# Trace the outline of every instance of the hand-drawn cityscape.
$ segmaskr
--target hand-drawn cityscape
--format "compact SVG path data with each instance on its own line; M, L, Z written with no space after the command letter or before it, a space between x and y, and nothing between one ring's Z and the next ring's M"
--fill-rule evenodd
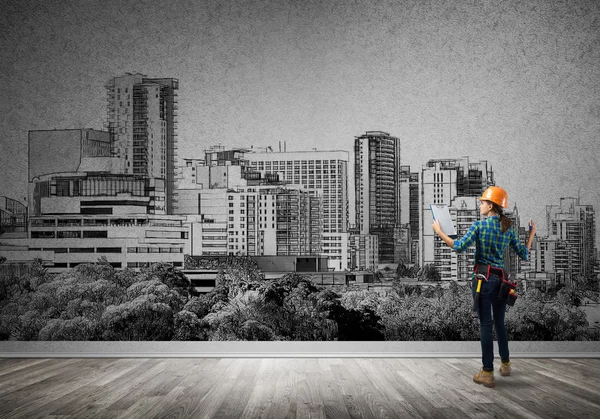
M56 322L12 331L12 339L69 339L69 332L86 339L202 339L298 339L291 331L284 332L250 317L230 329L210 327L210 321L226 314L197 304L225 292L230 315L233 301L266 305L264 294L289 299L301 283L309 291L292 311L296 315L308 309L299 303L318 305L323 298L343 310L362 310L356 334L351 325L333 321L333 309L305 328L312 331L300 339L447 339L476 338L476 330L465 324L453 335L425 332L409 335L390 325L400 321L402 310L382 309L388 295L418 295L438 296L437 302L462 301L460 308L468 313L469 292L455 288L470 283L474 253L456 254L433 237L430 204L448 204L459 236L478 218L477 199L495 180L490 161L471 161L469 157L428 160L419 166L401 165L402 140L384 131L366 131L349 140L352 150L287 150L286 141L265 149L208 146L203 156L178 156L178 79L152 78L138 73L114 77L106 84L108 111L105 129L29 130L28 204L4 196L0 202L1 223L0 250L5 299L14 298L17 287L24 293L65 286L95 283L99 276L120 285L123 294L151 305L154 287L170 284L169 301L174 301L184 329L138 325L106 301L93 309L103 320L89 326L89 310L79 305L78 295L54 299L77 313L56 335ZM526 263L508 253L506 270L528 295L563 289L593 291L598 282L595 211L578 197L566 197L546 205L547 236L537 237ZM571 320L572 339L589 338L585 317L578 322ZM515 204L508 212L524 241L528 232ZM129 324L124 335L110 334L119 321ZM4 315L4 322L24 315L14 311ZM327 293L327 289L341 292L341 300ZM354 206L355 220L349 219L349 206ZM422 318L417 323L421 329L429 323ZM350 201L349 188L354 188L354 202ZM347 171L351 161L354 168L353 176ZM137 316L151 323L152 316ZM298 326L303 321L296 319L289 324ZM569 316L579 316L572 306ZM8 279L29 278L22 283ZM558 339L556 333L543 338Z
M433 266L443 281L468 279L474 263L473 254L457 254L440 246L431 229L430 204L448 204L459 235L478 219L477 200L487 187L495 184L490 161L470 161L469 157L430 160L418 167L401 164L401 139L382 131L369 131L353 138L353 151L339 150L288 151L286 142L266 149L207 147L203 156L178 156L177 122L178 118L178 80L149 78L138 73L112 78L107 84L108 112L105 131L90 128L29 131L29 206L5 196L2 200L2 240L6 266L24 267L39 257L54 274L84 263L93 263L102 255L115 268L137 268L162 261L183 269L185 256L220 258L235 255L256 257L276 271L302 271L327 272L344 280L348 272L373 272L384 265ZM596 275L595 209L577 197L563 197L559 202L547 202L546 220L548 236L537 237L528 261L523 263L509 256L508 273L532 286L545 289L571 283L575 278ZM515 204L507 210L523 239L529 234ZM355 220L349 220L349 207L354 206ZM354 166L353 177L347 172L351 158ZM350 202L350 187L354 187L355 202Z

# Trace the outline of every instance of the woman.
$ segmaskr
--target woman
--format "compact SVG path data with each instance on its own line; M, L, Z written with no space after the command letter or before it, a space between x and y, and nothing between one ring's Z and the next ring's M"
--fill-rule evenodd
M482 280L480 293L476 293L477 280L473 282L473 292L474 298L479 298L478 305L478 314L480 322L480 338L482 350L482 368L473 378L474 382L489 387L495 387L493 361L494 357L492 328L495 324L501 362L500 371L503 376L508 376L511 372L507 335L504 323L504 317L507 301L497 298L504 275L504 250L510 245L521 259L526 260L528 256L536 230L535 222L530 221L530 232L526 247L522 245L515 230L512 226L512 222L503 212L503 208L508 208L508 196L505 190L499 187L492 186L487 189L479 199L481 216L486 218L475 222L460 240L454 240L448 236L441 230L439 220L433 223L432 228L448 246L458 252L462 252L475 243L475 272L484 274L487 280Z

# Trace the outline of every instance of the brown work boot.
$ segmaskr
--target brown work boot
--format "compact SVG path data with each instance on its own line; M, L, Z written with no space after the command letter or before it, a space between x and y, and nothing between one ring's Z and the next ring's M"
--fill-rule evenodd
M499 370L502 376L510 376L511 374L511 364L509 360L507 363L501 362L501 366L500 366Z
M495 387L495 382L494 373L493 371L489 372L483 371L483 369L481 369L478 373L474 375L473 380L474 382L478 384L482 384L486 387L491 388Z

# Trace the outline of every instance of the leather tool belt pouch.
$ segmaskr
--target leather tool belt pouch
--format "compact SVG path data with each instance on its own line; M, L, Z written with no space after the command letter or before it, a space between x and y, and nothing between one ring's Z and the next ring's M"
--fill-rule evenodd
M500 288L499 292L498 297L501 301L506 301L506 305L513 306L518 296L515 291L517 284L503 279Z

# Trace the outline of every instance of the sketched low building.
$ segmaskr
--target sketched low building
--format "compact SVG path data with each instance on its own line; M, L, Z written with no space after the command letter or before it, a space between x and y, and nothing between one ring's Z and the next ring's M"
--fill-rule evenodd
M157 262L166 262L183 267L183 257L189 242L189 227L184 216L167 216L165 179L160 177L151 178L144 174L124 173L122 157L113 156L111 138L108 132L86 129L74 130L29 131L29 208L20 208L20 213L27 213L27 222L17 221L17 206L11 201L3 201L0 257L6 257L7 262L26 265L39 256L52 274L84 263L92 263L103 257L115 268L137 268Z
M15 258L18 254L10 252L20 251L21 263L41 256L50 273L57 273L84 263L94 263L103 257L115 268L139 268L158 262L171 263L176 267L182 267L189 235L189 228L185 222L185 217L171 216L155 216L146 214L108 215L99 215L63 214L61 215L46 215L32 218L29 233L25 233L20 237L0 238L5 246L0 251L0 256ZM26 248L29 254L23 254Z
M17 245L28 245L31 251L53 251L52 263L47 264L52 273L84 263L92 263L104 256L114 268L138 268L152 263L165 262L182 267L184 254L188 242L189 232L185 217L164 215L164 189L162 179L154 179L128 174L74 172L37 176L30 184L30 203L33 215L29 218L29 228L24 239L14 239L10 242Z
M177 267L183 267L184 254L188 245L189 229L185 217L155 214L155 195L157 189L149 179L130 175L87 173L76 172L39 176L31 183L31 197L30 202L33 214L21 231L3 231L0 237L0 255L7 258L6 262L15 265L28 265L36 258L41 258L50 273L57 273L84 263L93 263L104 257L114 268L137 268L159 262L171 263Z

